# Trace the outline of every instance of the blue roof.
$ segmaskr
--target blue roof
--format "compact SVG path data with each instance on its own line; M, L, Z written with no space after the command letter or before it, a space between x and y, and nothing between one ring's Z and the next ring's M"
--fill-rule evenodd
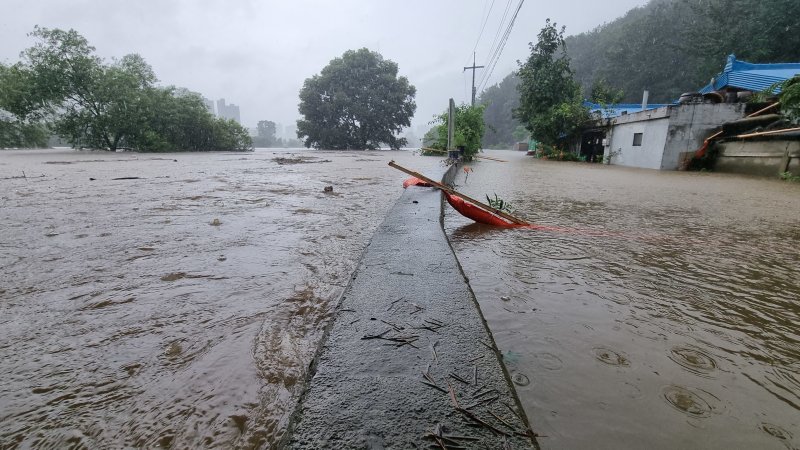
M736 60L735 55L731 54L728 58L724 70L709 83L698 91L703 94L728 87L757 92L763 91L774 84L791 78L800 74L800 63L789 63L757 64Z
M615 104L602 105L586 101L582 104L590 109L591 112L601 112L604 118L612 118L620 116L624 114L631 114L642 111L642 105L640 104L619 103ZM647 104L646 110L656 109L661 107L668 106L668 104Z

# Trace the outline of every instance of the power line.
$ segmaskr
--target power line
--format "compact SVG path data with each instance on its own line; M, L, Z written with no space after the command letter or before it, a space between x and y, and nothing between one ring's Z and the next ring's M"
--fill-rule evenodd
M487 23L492 11L495 0L492 0L491 4L484 20L480 31L477 39L476 40L473 50L473 54L475 53Z
M491 77L498 62L510 35L514 24L524 2L524 0L520 0L520 1L515 11L501 40L493 62L491 60L487 67L488 70L484 71L485 76L479 84L481 90L485 87Z
M488 54L492 55L496 50L496 44L505 24L506 18L510 9L511 4L512 0L508 0L502 17L498 25L498 29L492 42L490 46ZM490 56L486 63L492 58Z

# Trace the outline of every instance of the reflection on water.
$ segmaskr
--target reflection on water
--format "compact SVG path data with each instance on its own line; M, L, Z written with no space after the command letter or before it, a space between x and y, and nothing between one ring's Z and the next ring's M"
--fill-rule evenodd
M519 214L554 230L494 229L472 223L447 209L446 228L512 375L523 403L543 448L800 448L800 221L800 186L776 181L711 174L660 172L594 165L538 161L513 152L502 152L509 163L479 162L467 181L457 180L464 192L478 198L495 193L515 206Z
M0 151L0 448L62 447L256 447L273 442L281 434L326 321L363 248L386 212L400 195L403 175L385 165L390 158L422 170L438 162L433 158L418 158L407 152L329 152L261 150L243 154L161 154L49 151Z

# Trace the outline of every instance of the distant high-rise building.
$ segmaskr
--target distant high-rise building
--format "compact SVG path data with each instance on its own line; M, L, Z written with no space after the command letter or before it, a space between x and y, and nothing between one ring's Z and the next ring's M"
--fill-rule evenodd
M238 105L232 104L226 104L224 98L220 98L216 103L217 107L217 116L221 118L228 119L232 119L241 124L240 117L240 111Z
M209 112L213 115L215 114L213 101L207 98L203 97L202 100L205 106Z

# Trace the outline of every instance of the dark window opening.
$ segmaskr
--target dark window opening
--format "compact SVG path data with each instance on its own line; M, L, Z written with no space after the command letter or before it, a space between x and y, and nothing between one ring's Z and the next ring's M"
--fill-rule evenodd
M642 141L643 133L634 133L633 140L633 146L640 146L642 145Z

